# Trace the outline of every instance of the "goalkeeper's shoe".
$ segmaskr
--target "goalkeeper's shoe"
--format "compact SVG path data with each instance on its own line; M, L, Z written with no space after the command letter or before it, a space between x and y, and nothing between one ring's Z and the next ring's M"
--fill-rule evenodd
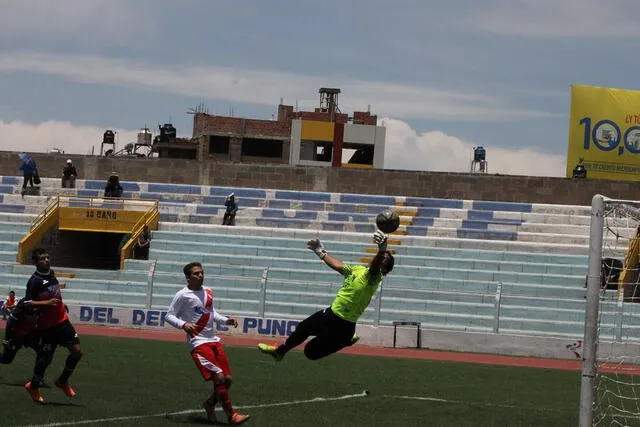
M271 355L276 361L280 361L282 360L284 356L276 351L277 347L275 346L262 343L259 343L258 346L259 350L264 353Z
M355 332L353 336L351 339L351 345L353 345L359 341L360 337Z
M44 403L44 398L40 392L39 389L35 389L31 388L31 381L29 381L24 386L27 391L34 402L40 403Z
M69 397L75 397L76 393L75 392L68 382L64 383L62 383L58 380L55 381L55 386L59 388Z

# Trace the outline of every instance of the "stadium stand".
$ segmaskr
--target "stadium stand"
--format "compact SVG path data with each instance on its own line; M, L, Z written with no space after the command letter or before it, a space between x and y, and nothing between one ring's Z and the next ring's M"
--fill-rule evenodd
M152 292L149 296L149 261L128 259L124 270L67 269L65 299L71 303L101 304L119 307L166 309L173 294L183 285L182 265L194 260L204 263L208 281L214 284L217 304L222 312L296 320L330 303L342 280L316 260L305 247L306 240L319 236L329 251L346 262L367 262L375 247L371 240L375 214L388 207L398 211L402 221L389 246L396 252L396 265L362 319L367 323L389 325L395 320L418 321L426 329L484 332L579 339L583 333L585 283L589 232L589 207L352 194L345 194L135 182L122 182L125 198L160 200L161 223L158 231L154 231L149 258L154 265ZM61 194L94 197L102 196L103 181L77 180L75 189L59 189L59 179L42 179L41 196L19 196L19 177L0 177L0 294L23 287L33 266L16 264L17 244L49 197ZM221 226L225 198L232 191L240 204L235 226ZM602 325L615 325L623 314L616 307L612 290L603 309ZM623 340L640 341L637 325L628 325ZM638 313L637 304L626 304L624 313Z

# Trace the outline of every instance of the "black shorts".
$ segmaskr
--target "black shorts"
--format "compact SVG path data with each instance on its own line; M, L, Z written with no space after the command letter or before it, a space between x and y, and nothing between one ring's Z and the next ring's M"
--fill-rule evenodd
M75 329L69 320L66 320L46 330L40 332L40 347L46 351L48 348L55 349L55 347L60 346L69 347L80 343L78 335Z
M346 343L350 342L354 334L355 334L356 324L343 319L338 316L332 311L330 307L319 311L308 318L313 328L312 335L335 342Z

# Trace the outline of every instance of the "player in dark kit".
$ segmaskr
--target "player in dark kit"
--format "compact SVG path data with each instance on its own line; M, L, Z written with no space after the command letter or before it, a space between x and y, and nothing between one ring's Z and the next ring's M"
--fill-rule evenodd
M82 356L78 335L70 321L65 304L63 303L59 283L50 267L50 257L48 252L40 247L32 252L32 259L36 266L36 270L27 283L27 289L25 298L33 307L37 307L39 311L37 326L37 333L39 338L38 353L34 368L32 380L24 385L34 401L42 403L44 399L39 390L42 383L46 369L51 363L57 346L65 346L69 351L69 355L66 360L64 369L55 382L56 386L64 391L67 396L71 397L75 396L75 392L69 384L68 380Z
M16 305L14 309L8 318L5 328L5 338L3 342L3 350L0 354L0 364L10 364L14 359L18 351L23 347L30 347L36 351L38 342L36 330L37 320L37 312L33 310L29 303L22 299Z

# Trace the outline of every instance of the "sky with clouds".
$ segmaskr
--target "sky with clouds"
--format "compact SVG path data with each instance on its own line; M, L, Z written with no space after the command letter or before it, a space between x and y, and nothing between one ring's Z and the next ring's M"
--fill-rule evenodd
M403 0L297 1L143 0L0 0L0 150L44 151L57 146L69 153L86 154L98 149L104 129L117 129L121 143L132 141L138 129L146 125L157 131L157 123L173 122L180 136L191 136L192 124L188 110L202 102L210 113L272 119L280 100L303 109L313 109L317 104L319 87L341 87L340 107L343 112L371 109L387 129L385 168L468 172L474 145L486 146L490 173L551 176L564 176L571 83L636 89L640 57L633 54L640 27L634 17L633 0Z

